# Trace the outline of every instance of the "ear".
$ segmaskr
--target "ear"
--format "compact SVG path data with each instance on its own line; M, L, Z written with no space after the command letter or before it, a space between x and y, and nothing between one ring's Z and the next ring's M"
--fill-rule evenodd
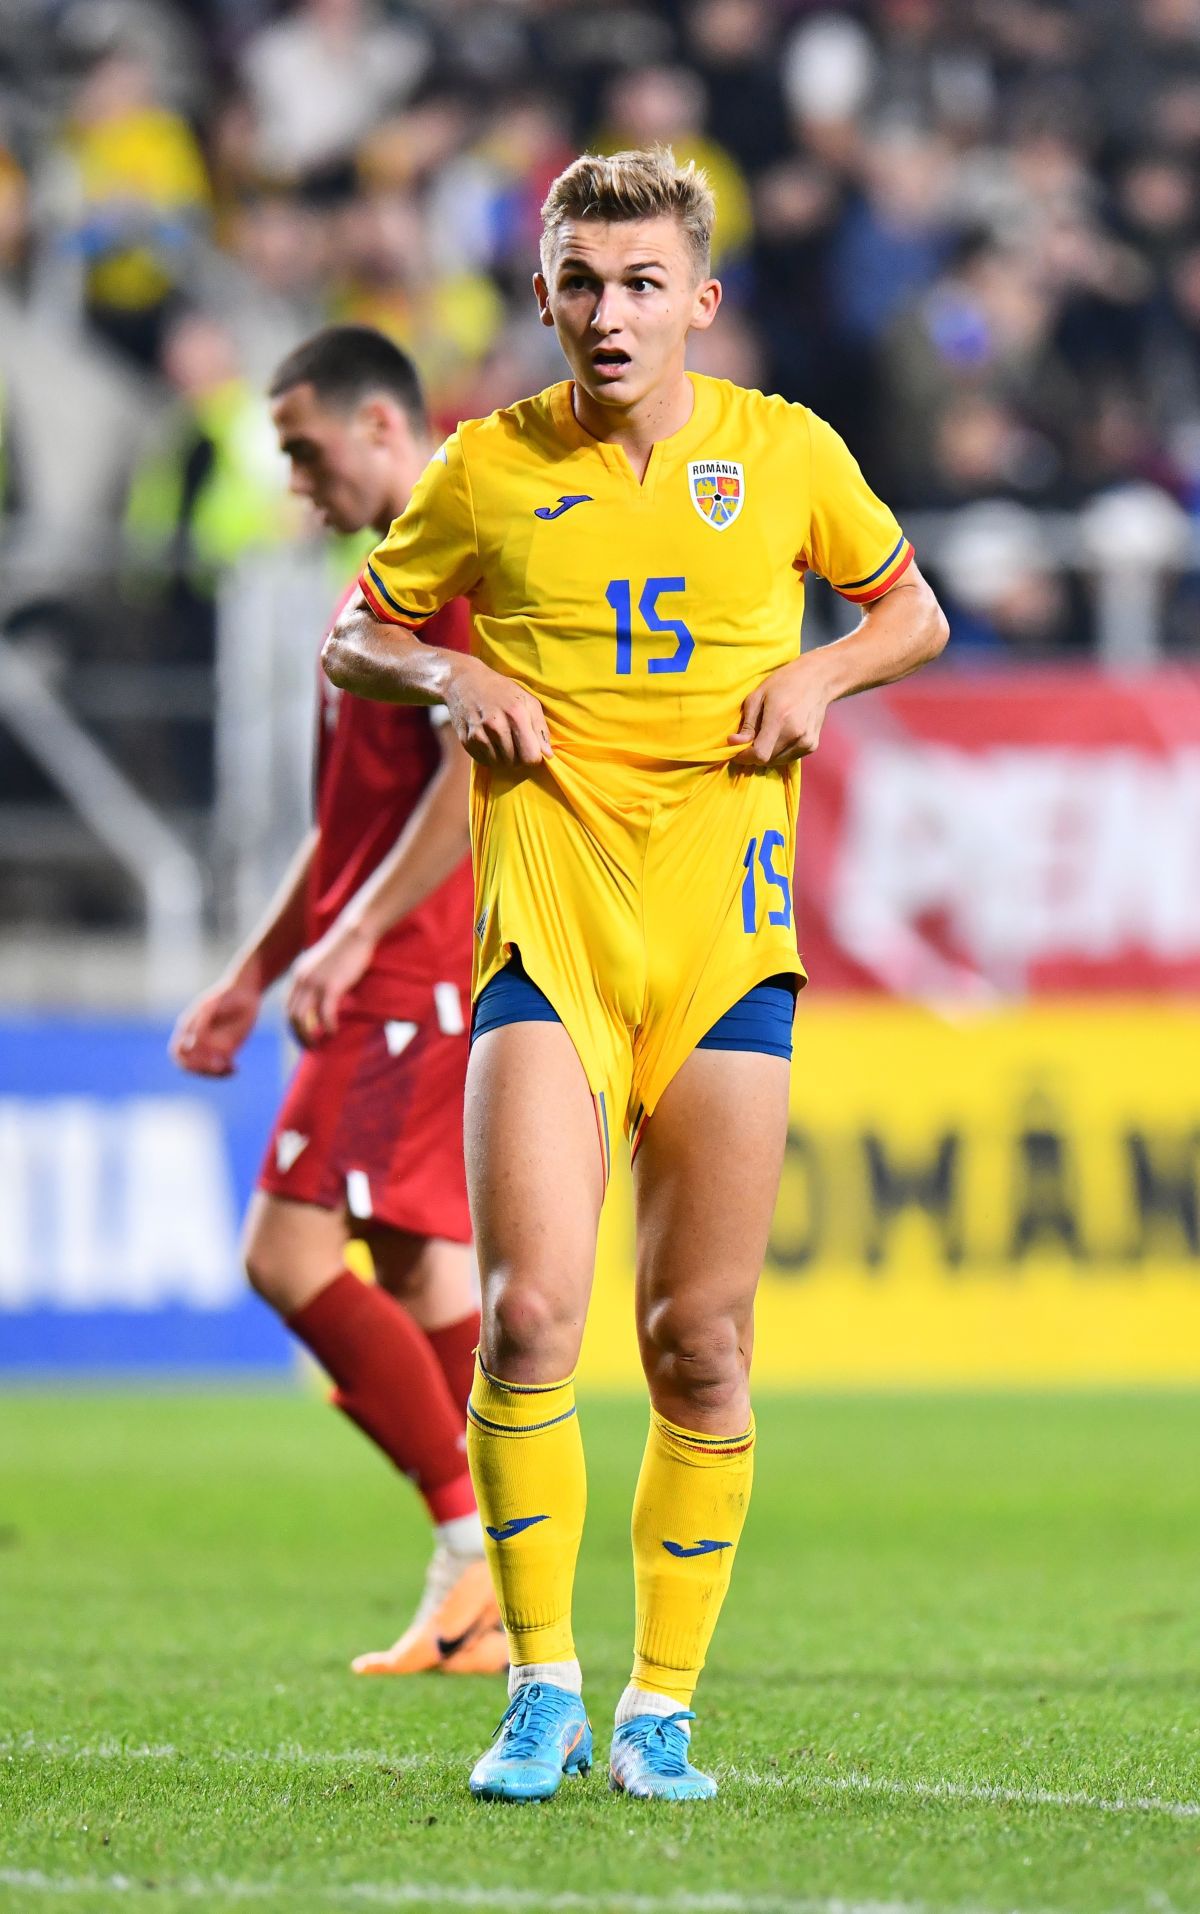
M533 287L538 304L540 321L546 327L553 328L554 320L549 303L550 294L548 286L543 274L539 271L533 277Z
M713 324L722 299L722 288L719 281L711 278L701 282L695 291L692 316L689 329L693 331L705 331Z
M357 410L357 421L361 431L369 443L376 446L395 442L399 432L407 424L402 409L382 396L374 396L363 400Z

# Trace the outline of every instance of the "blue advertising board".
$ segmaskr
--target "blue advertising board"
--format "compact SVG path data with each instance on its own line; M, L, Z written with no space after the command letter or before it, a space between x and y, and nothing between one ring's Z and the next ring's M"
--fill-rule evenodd
M279 1031L267 1027L252 1035L231 1078L208 1082L179 1073L166 1056L170 1025L144 1020L33 1017L0 1021L0 1371L97 1373L122 1371L287 1370L292 1346L272 1313L248 1290L239 1257L239 1231L283 1085L284 1057Z

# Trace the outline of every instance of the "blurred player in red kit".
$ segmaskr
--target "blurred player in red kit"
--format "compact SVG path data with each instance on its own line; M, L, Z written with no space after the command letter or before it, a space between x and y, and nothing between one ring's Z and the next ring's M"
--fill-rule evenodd
M246 1224L245 1261L251 1283L333 1378L335 1402L419 1489L434 1523L434 1547L417 1615L392 1649L357 1657L358 1673L497 1672L508 1665L466 1459L465 1416L479 1323L462 1146L472 932L472 887L468 853L468 758L436 708L375 702L338 692L319 674L315 820L261 922L221 979L182 1014L170 1044L175 1062L200 1076L229 1075L269 987L291 969L286 1014L305 1051L284 1098ZM334 531L385 530L402 511L430 453L423 399L413 364L391 342L370 328L339 325L316 335L285 358L270 385L271 410L293 487ZM468 649L464 606L452 601L429 636L442 647ZM365 1283L345 1266L350 1236L368 1243L378 1282Z

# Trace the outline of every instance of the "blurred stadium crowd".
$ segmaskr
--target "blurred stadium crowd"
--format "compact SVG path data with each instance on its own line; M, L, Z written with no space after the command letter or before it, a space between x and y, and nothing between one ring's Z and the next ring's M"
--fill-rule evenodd
M555 343L534 324L528 284L545 186L577 149L665 141L707 167L720 199L717 267L726 284L727 314L696 363L815 405L850 438L879 489L902 510L987 499L1069 507L1122 479L1149 479L1194 511L1200 499L1200 0L877 0L838 8L795 0L677 0L674 5L535 0L369 4L367 0L8 0L0 27L0 271L15 301L77 300L90 337L175 394L190 423L135 472L127 508L138 527L185 513L205 556L272 535L275 513L249 470L198 486L182 441L205 439L235 465L239 402L304 330L333 316L379 323L416 354L442 420L478 413L557 376ZM10 392L6 495L20 499L23 397Z
M807 401L844 432L877 489L903 514L953 513L930 567L955 616L949 658L1086 654L1096 635L1086 579L1054 543L1061 515L1089 511L1094 551L1127 534L1176 579L1163 610L1167 648L1200 647L1200 592L1189 555L1200 506L1200 0L532 0L7 0L0 14L0 493L10 529L0 620L58 621L62 654L78 665L140 656L211 669L216 581L233 560L296 536L259 394L274 361L310 329L331 318L377 323L413 351L441 423L480 413L560 376L554 337L536 324L529 284L545 187L579 148L667 143L707 168L720 200L716 259L727 307L694 354L695 366ZM170 770L188 801L205 803L208 772L175 749ZM1139 509L1105 514L1104 500L1132 485Z

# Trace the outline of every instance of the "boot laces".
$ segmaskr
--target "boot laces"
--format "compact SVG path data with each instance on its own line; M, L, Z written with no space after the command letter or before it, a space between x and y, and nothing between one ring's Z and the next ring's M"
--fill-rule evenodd
M496 1730L496 1739L502 1738L505 1756L521 1759L531 1759L543 1754L547 1732L563 1720L574 1697L541 1683L533 1682L521 1685Z
M685 1777L689 1770L689 1742L681 1724L696 1718L691 1710L679 1710L667 1716L642 1717L629 1739L645 1756L648 1764L655 1773L670 1778Z

